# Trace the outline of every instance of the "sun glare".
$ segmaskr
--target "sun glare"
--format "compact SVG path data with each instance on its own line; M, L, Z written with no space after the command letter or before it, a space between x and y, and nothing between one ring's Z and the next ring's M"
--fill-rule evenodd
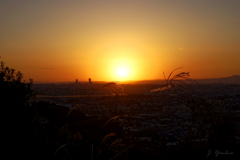
M116 73L118 76L123 78L127 76L128 74L128 69L125 67L120 67L116 69Z
M137 53L141 53L141 52L134 48L129 48L127 45L126 47L122 46L123 47L115 47L106 51L107 56L108 58L108 60L106 60L106 66L108 66L109 79L110 79L113 81L128 81L134 79L138 76L138 68L135 66L138 66L137 59L136 57L140 54Z

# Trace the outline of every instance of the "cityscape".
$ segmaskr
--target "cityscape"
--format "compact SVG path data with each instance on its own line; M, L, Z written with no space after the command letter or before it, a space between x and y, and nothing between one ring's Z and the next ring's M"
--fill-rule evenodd
M36 94L36 102L48 102L66 107L70 110L76 110L82 113L87 117L109 118L116 117L122 130L127 133L128 140L134 142L139 141L157 144L160 146L164 144L169 148L178 146L189 133L191 129L194 138L191 139L192 142L203 142L208 141L209 136L208 127L205 131L201 131L202 127L212 125L210 121L205 121L202 116L217 114L216 117L222 114L229 114L236 117L235 128L235 134L233 138L238 148L240 148L240 85L235 83L216 83L219 79L211 83L198 83L198 82L191 84L193 91L182 92L176 91L173 93L169 93L169 90L163 90L153 97L154 92L150 92L155 88L164 85L164 81L160 81L160 85L150 81L146 84L132 83L134 84L119 84L121 89L118 90L111 87L102 88L100 87L105 85L101 83L93 83L89 77L89 82L81 83L76 82L67 84L35 84L33 88ZM201 104L194 103L194 104L190 104L189 100L197 100L201 99L205 105L207 104L214 108L214 110L207 110L195 114L202 114L194 124L193 119L193 113L190 107L194 105L194 107L201 107ZM148 134L144 132L147 130L154 130L156 135ZM48 123L48 119L41 116L42 120L42 123ZM229 154L233 154L233 152L229 150ZM128 118L136 116L134 119ZM222 132L226 132L224 127ZM212 153L212 157L217 156ZM202 158L208 154L206 153Z

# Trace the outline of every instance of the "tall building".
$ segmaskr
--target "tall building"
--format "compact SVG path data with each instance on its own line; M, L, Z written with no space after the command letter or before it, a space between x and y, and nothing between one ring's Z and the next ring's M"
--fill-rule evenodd
M89 84L93 83L91 82L91 78L89 78Z
M76 83L78 83L78 79L76 79Z

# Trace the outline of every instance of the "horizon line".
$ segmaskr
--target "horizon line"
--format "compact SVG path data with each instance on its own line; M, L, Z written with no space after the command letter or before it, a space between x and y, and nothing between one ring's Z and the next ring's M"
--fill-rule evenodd
M137 82L152 81L165 81L165 79L152 79L146 80L147 79L143 80L133 80L117 81L105 81L101 80L91 81L93 83L104 83L115 82L122 83ZM34 82L34 79L33 82L35 83L42 84L51 83L76 83L76 81L36 81ZM218 79L228 78L236 76L239 76L240 78L240 75L234 75L226 77L212 78L200 78L196 79L192 78L194 80L203 80ZM87 81L78 81L79 85L81 83L89 83L89 81L85 80Z

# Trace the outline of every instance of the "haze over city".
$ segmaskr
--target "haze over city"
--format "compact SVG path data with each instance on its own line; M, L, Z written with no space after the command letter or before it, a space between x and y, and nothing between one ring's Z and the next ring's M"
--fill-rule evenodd
M221 1L217 0L207 1L209 0L185 0L181 1L175 0L166 1L162 0L131 0L125 1L115 0L109 1L105 0L75 1L51 0L32 1L28 0L18 1L9 0L7 1L0 1L0 51L1 61L6 62L6 65L22 72L25 80L32 79L36 82L56 82L73 81L77 79L80 81L87 81L89 77L94 81L117 81L140 80L163 79L163 70L167 76L175 68L182 67L191 74L191 78L197 79L227 77L234 75L240 75L240 1L236 0Z

